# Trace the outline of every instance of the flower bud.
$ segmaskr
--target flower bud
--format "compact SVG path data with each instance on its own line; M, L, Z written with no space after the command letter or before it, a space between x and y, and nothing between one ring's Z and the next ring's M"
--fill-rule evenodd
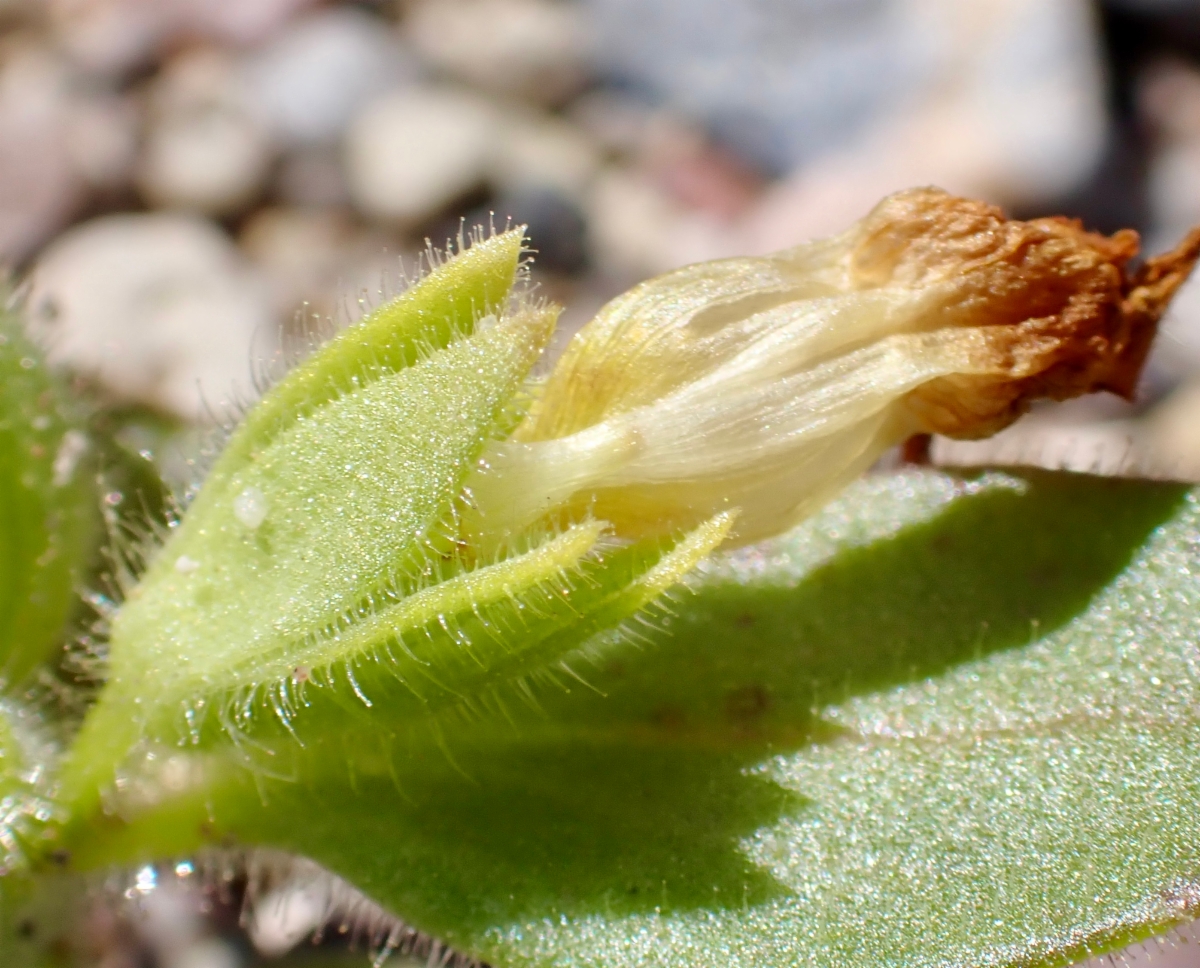
M547 515L568 520L589 514L609 522L626 538L687 528L721 510L741 509L731 540L743 544L784 530L812 511L893 445L914 434L937 433L963 438L987 436L1010 424L1037 398L1063 399L1100 389L1131 396L1159 318L1200 254L1200 229L1177 249L1131 270L1139 239L1130 229L1105 238L1062 218L1009 221L997 208L927 188L891 195L845 234L762 257L735 258L694 265L654 278L610 302L575 338L543 387L529 415L508 440L491 444L469 481L468 527L476 537L516 531Z

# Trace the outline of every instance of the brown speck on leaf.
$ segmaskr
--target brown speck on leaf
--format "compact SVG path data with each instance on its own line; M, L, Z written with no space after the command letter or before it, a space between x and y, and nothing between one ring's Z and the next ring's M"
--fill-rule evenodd
M685 719L684 711L679 707L670 703L665 703L656 707L650 714L651 722L658 727L670 731L677 731L683 727Z
M766 688L758 683L731 690L726 697L725 707L728 718L735 722L747 724L760 718L770 706L770 695Z

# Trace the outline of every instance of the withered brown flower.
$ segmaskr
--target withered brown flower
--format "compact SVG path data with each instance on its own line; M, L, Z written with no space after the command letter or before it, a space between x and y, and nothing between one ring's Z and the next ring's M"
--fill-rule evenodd
M1192 231L1176 250L1134 266L1139 236L1127 229L1105 238L1063 218L1010 221L994 206L927 188L895 193L842 235L762 257L735 258L685 267L648 281L612 301L575 338L543 386L528 417L508 440L491 445L468 485L467 528L477 534L513 532L546 515L601 518L624 537L688 527L724 509L739 509L732 541L747 542L784 530L809 513L896 443L918 433L980 438L1006 427L1039 398L1063 399L1102 389L1131 397L1161 315L1200 255L1200 229Z

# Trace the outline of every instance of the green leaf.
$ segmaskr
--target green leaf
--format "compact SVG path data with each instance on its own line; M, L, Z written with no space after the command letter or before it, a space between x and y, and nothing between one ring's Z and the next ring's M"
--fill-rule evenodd
M85 910L81 900L84 895L82 880L48 876L36 879L12 873L0 881L0 962L8 968L74 968L78 962L73 958L72 943L80 947L80 920Z
M570 663L578 676L536 689L536 706L509 706L505 717L444 718L437 743L346 731L276 750L272 768L196 762L205 779L190 790L123 813L124 825L77 834L80 865L172 854L204 842L266 844L315 858L415 925L497 965L1048 965L1121 946L1195 914L1200 896L1200 585L1200 498L1177 486L1038 473L967 478L916 472L865 481L788 538L713 561L673 603L651 643L597 642Z
M76 599L77 585L94 547L98 517L89 439L75 409L66 402L64 392L48 371L38 350L22 335L18 318L11 312L0 310L0 679L18 684L62 643L63 626Z

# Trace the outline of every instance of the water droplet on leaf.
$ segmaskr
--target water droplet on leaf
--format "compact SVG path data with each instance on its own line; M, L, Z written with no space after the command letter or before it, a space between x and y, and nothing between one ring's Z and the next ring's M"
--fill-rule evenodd
M181 555L176 559L174 567L176 571L182 574L191 574L199 568L199 562L185 555Z
M241 524L252 530L257 529L264 521L268 512L268 502L262 491L254 487L248 487L235 498L233 504L234 515Z

